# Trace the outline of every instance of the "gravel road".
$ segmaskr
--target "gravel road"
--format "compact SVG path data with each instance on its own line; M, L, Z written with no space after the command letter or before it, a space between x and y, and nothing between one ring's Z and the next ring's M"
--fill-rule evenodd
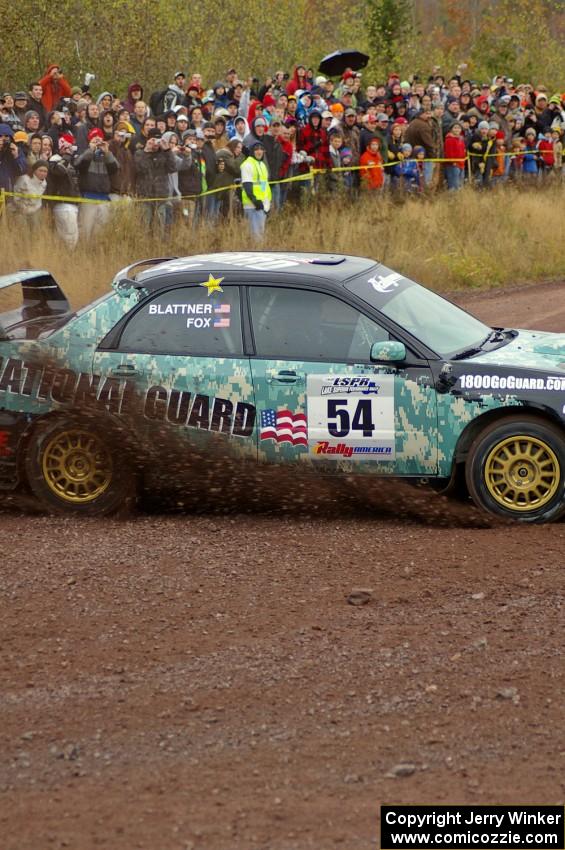
M455 506L435 495L388 483L367 494L325 484L311 501L292 500L255 513L138 514L122 520L67 520L8 505L0 514L2 565L0 577L0 847L4 850L48 850L52 848L141 850L369 850L376 846L380 803L562 803L565 796L564 633L564 577L565 526L521 527L490 523L466 506ZM565 330L565 285L550 284L457 299L490 323Z

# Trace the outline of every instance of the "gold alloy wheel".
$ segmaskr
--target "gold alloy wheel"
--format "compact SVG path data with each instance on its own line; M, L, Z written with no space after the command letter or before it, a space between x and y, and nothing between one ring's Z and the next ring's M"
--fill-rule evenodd
M51 491L59 498L74 504L91 502L105 492L112 480L113 466L111 457L105 445L94 435L86 431L76 430L70 430L59 433L49 441L44 450L42 458L42 469L44 480Z
M536 437L516 435L505 439L495 445L487 455L484 471L485 483L490 494L498 504L513 511L531 511L545 506L554 496L559 486L560 476L560 465L557 456L546 442Z

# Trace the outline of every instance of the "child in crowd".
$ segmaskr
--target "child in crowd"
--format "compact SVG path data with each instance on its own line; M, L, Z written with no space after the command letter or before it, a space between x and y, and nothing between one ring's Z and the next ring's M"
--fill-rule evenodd
M558 127L554 126L551 131L551 135L553 146L554 163L553 168L555 176L561 180L563 168L563 144L561 138L561 132Z
M536 137L536 131L532 128L528 128L525 133L524 137L525 141L523 155L523 163L522 172L525 179L531 182L537 181L539 168L539 155Z
M500 130L496 132L495 147L495 152L494 163L491 174L493 184L501 183L505 178L506 156L506 149L504 132Z
M360 158L361 172L361 179L363 187L370 190L379 190L383 188L384 184L384 171L382 166L383 162L380 152L380 141L378 137L373 137L367 148Z
M521 138L515 138L512 143L510 169L509 175L512 180L520 181L522 177L523 157L523 152L525 145L525 141Z
M423 168L421 174L417 162L412 156L413 152L412 146L408 143L404 143L401 148L402 160L400 166L402 187L405 191L412 192L416 192L420 191L423 184Z
M541 174L543 179L547 179L553 172L554 160L553 145L552 132L550 127L547 127L544 133L539 135L538 140L538 149L540 153L540 158Z

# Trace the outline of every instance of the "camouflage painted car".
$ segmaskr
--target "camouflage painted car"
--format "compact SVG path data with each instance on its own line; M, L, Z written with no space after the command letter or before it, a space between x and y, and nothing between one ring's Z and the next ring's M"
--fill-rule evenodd
M245 464L286 464L312 474L399 476L432 482L439 489L464 485L476 505L492 513L528 522L556 519L564 510L565 335L488 327L438 295L372 260L346 256L259 252L215 254L138 262L118 273L110 293L75 313L58 285L46 271L26 271L0 278L0 481L5 492L26 485L50 509L83 514L114 512L132 493L147 487L155 470L166 465L159 448L165 435L174 436L176 457L182 456L189 470L191 458L225 458Z

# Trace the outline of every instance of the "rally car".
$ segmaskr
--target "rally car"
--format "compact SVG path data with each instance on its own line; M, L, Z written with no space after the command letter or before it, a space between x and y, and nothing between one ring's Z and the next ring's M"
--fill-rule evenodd
M552 521L564 511L565 439L565 335L489 327L438 295L373 260L349 256L259 252L212 254L141 261L119 272L108 295L74 313L60 287L47 271L23 271L0 278L0 489L28 488L50 509L86 515L110 513L150 483L152 474L171 462L171 453L160 447L173 445L177 464L172 477L191 476L192 459L212 470L215 457L226 463L291 465L310 474L398 476L432 482L439 488L463 484L473 501L488 512L523 521ZM214 484L210 474L201 478L203 488Z

